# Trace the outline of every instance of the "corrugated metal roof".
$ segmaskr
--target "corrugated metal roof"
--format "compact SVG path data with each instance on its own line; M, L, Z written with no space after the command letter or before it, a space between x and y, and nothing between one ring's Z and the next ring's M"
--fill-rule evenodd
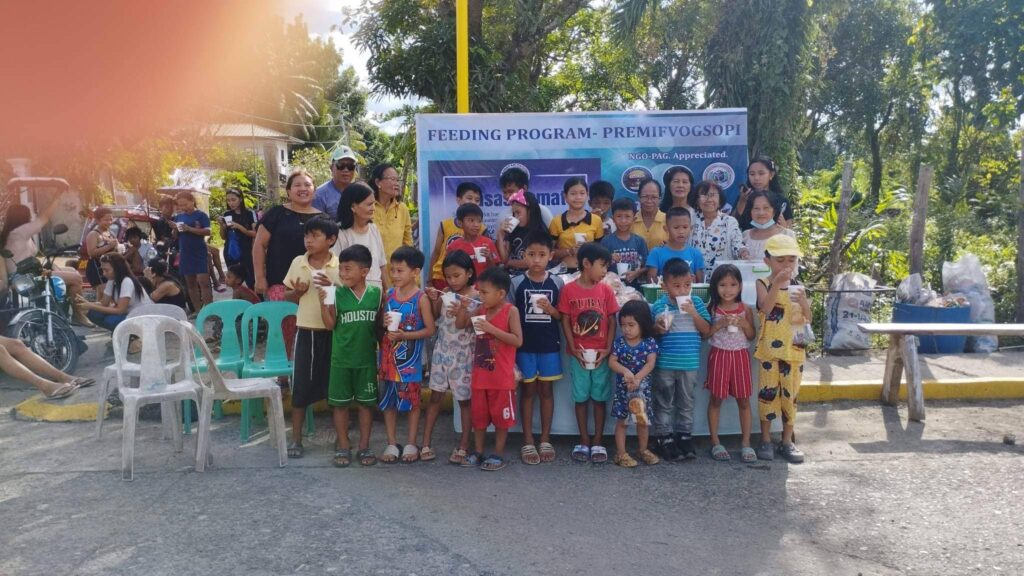
M209 128L211 136L225 138L252 138L276 140L282 140L292 144L300 144L304 141L278 131L262 126L255 124L246 124L212 124Z

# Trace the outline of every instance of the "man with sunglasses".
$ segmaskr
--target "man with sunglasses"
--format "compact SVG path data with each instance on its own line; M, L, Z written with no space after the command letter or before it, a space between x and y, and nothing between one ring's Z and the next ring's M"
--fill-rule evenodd
M331 156L331 170L332 178L316 189L312 206L336 219L338 206L342 191L350 184L356 180L357 172L357 162L355 154L350 147L341 145L334 150Z

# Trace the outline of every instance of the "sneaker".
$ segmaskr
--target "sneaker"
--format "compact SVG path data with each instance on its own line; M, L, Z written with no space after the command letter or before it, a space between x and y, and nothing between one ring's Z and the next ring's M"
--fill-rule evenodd
M798 464L804 462L804 455L802 451L801 452L793 442L781 446L779 452L790 464Z
M675 438L676 442L681 458L688 459L696 459L696 452L692 438L692 437L677 434Z
M673 436L669 435L664 437L661 442L662 449L662 453L661 455L664 460L671 461L677 461L683 459L683 455L678 444Z
M756 452L757 458L761 460L765 460L769 461L774 460L775 450L775 446L771 443L762 443L757 447Z

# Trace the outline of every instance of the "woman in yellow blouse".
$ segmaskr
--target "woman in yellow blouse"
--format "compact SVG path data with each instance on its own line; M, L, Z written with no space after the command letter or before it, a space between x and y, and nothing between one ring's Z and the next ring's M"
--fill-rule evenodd
M600 239L604 232L602 219L586 210L589 194L586 181L579 177L573 177L566 180L563 187L563 193L568 209L559 217L554 217L548 229L556 244L552 259L561 261L569 274L578 270L578 263L575 255L578 245Z
M665 226L666 216L664 212L659 209L662 193L661 185L655 180L651 179L644 179L640 184L638 191L640 210L636 215L632 232L642 237L646 241L649 251L664 244L667 239L667 235Z
M385 261L389 261L391 255L399 246L413 246L412 233L412 223L409 210L400 197L401 189L397 170L390 163L377 165L373 170L368 183L373 190L376 200L373 221L380 233L383 242Z

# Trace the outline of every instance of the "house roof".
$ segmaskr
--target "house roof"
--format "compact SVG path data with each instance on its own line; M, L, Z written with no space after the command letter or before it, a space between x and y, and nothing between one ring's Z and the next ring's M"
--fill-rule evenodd
M272 129L255 124L243 123L239 124L211 124L209 127L209 134L214 137L223 138L264 139L279 141L284 141L290 144L303 144L302 140Z

